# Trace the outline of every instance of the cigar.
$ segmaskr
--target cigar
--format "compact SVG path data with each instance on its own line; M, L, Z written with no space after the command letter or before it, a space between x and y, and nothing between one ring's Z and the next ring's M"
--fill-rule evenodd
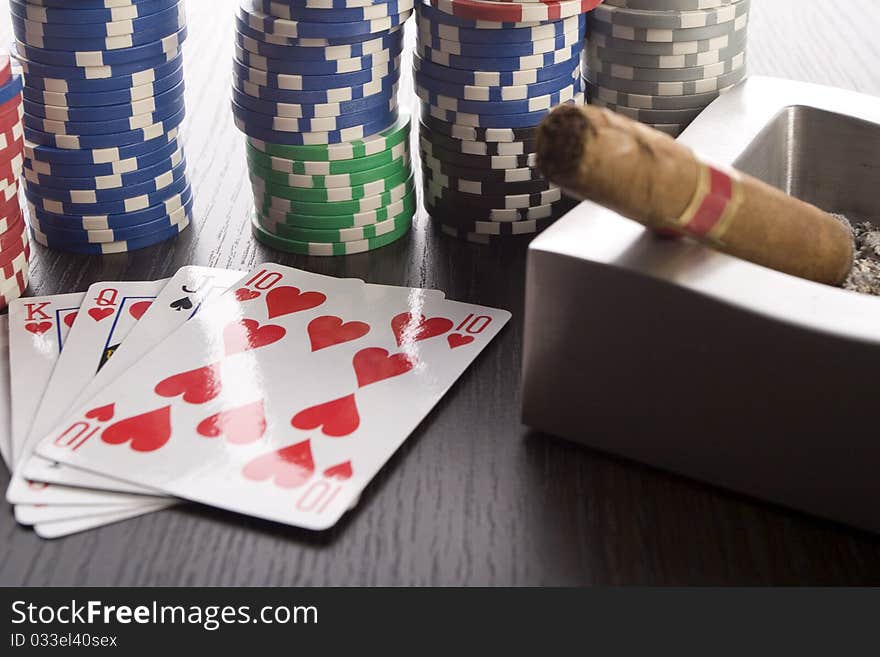
M562 105L546 117L539 128L536 145L537 165L544 175L574 197L595 202L655 230L689 236L720 251L789 274L831 285L841 285L853 267L854 245L852 234L833 216L742 172L705 163L689 148L661 132L601 107Z

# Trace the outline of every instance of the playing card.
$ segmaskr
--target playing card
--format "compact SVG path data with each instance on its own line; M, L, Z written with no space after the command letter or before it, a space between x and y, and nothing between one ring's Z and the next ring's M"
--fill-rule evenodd
M63 537L130 519L142 515L155 512L164 509L174 503L173 501L165 501L142 507L138 507L131 510L110 512L88 518L83 518L38 524L34 526L35 533L43 539L53 539Z
M17 522L23 525L33 525L85 518L132 510L132 505L110 505L92 506L84 505L80 506L70 505L15 505L14 510L14 515Z
M392 454L511 317L506 311L444 300L440 295L413 291L398 295L369 285L327 284L326 278L269 263L260 267L172 334L166 341L48 434L37 449L45 457L222 508L311 529L326 529L335 523ZM91 436L74 450L64 447L74 430Z
M8 324L8 316L2 315L0 319L0 455L8 470L12 471L11 446L11 408L8 341L9 337Z
M76 408L112 382L183 323L195 315L204 304L223 293L247 273L231 270L188 266L182 268L168 281L144 315L132 328L122 344L91 381L79 390L76 401L71 406ZM156 493L114 478L99 477L92 473L69 467L44 467L51 462L38 456L28 463L25 473L28 478L64 485L92 487L100 489Z
M35 414L58 358L65 338L74 321L84 293L15 299L9 305L9 349L10 379L16 383L10 389L12 421L11 438L11 456L13 464L18 463Z
M148 308L165 281L153 282L140 282L98 283L89 288L82 300L81 306L71 322L61 350L37 411L7 492L7 500L13 504L42 504L46 505L137 504L155 502L159 498L151 497L146 499L134 494L122 494L142 492L138 486L123 486L123 493L113 493L106 496L97 491L63 486L54 486L27 479L25 469L34 462L28 458L35 438L42 435L62 417L79 390L91 379L120 343L127 333Z

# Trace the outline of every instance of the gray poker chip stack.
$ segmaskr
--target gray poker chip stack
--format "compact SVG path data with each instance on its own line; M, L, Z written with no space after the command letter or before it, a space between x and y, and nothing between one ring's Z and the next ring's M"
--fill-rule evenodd
M591 13L587 31L586 68L588 103L605 107L663 131L676 137L719 95L743 80L747 74L746 53L750 0L606 0Z

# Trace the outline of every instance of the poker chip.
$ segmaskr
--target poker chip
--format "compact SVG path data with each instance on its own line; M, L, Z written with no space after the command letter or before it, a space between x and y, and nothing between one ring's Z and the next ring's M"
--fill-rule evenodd
M589 102L619 113L676 137L718 96L743 80L747 74L747 34L750 0L609 0L597 8L588 27L585 74Z
M186 114L182 46L186 36L184 5L180 0L82 0L75 3L59 0L10 0L17 59L21 65L23 80L23 197L26 201L29 233L40 245L68 252L95 255L132 251L168 240L187 227L192 216L193 198L186 173L187 165L179 128Z
M26 287L29 268L30 251L27 227L18 199L19 182L24 166L22 82L21 76L12 72L10 58L6 52L0 52L0 309L4 308L9 302L23 294Z
M421 102L419 146L422 163L422 179L425 205L441 233L485 245L541 232L574 204L560 190L542 178L534 167L538 124L554 106L564 103L584 103L584 83L581 65L586 14L599 3L594 1L550 0L543 2L496 2L480 0L420 0L417 6L417 45L413 63L416 92Z
M411 117L399 111L397 95L403 39L402 24L412 15L414 0L241 0L236 19L231 106L235 124L247 136L245 150L254 197L253 234L261 242L280 251L308 255L347 255L380 248L406 235L415 212L415 191L408 144Z
M336 242L308 242L285 238L279 235L267 231L254 216L252 220L252 229L258 240L277 250L297 254L315 256L327 256L350 255L372 251L389 245L399 240L408 233L411 227L411 216L406 217L394 226L393 230L379 236L357 240Z

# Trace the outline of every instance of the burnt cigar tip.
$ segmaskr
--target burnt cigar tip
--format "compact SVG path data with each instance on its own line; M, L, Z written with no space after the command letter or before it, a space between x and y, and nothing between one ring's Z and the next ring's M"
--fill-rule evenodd
M584 143L588 133L589 120L578 107L571 105L561 105L553 110L541 123L537 134L536 145L536 164L544 176L549 180L563 182L575 174L579 166L584 150Z

